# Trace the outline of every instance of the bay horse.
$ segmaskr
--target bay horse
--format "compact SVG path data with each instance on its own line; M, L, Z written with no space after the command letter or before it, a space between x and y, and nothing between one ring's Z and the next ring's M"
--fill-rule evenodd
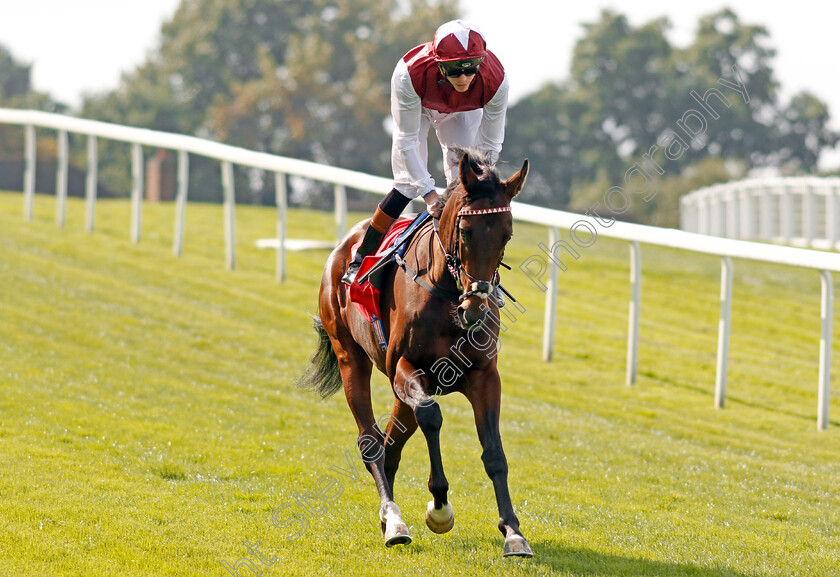
M448 187L439 223L426 222L413 237L399 265L385 274L380 288L382 321L388 341L386 351L380 345L370 324L349 300L347 287L340 280L368 221L357 224L329 256L322 276L319 298L319 316L313 320L321 341L308 369L298 384L328 397L342 387L359 430L358 447L379 492L381 503L379 514L386 547L410 543L411 537L394 500L394 482L403 447L419 426L426 439L431 465L428 487L434 499L427 504L426 523L435 534L452 530L455 515L447 498L449 486L443 467L439 441L443 415L435 397L455 391L464 394L472 405L485 469L493 484L500 517L498 526L504 537L504 556L534 556L513 509L507 481L508 467L499 432L501 385L496 358L499 331L498 307L494 293L499 283L498 268L513 230L510 202L522 188L528 172L528 160L509 180L502 181L497 170L480 152L466 148L459 164L459 179ZM373 365L389 378L396 399L385 430L375 420L371 402L370 383Z

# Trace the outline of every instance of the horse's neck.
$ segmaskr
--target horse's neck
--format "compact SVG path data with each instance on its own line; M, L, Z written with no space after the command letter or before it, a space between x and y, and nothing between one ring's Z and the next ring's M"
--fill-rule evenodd
M458 290L455 281L447 268L446 255L441 245L443 239L439 239L431 222L427 233L416 237L419 242L414 243L414 252L418 271L425 269L429 279L432 283L442 288L454 291Z

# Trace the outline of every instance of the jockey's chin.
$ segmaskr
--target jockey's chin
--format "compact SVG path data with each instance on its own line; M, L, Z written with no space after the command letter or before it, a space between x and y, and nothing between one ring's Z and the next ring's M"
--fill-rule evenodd
M462 75L462 76L455 78L446 78L457 92L466 92L469 88L475 77L475 75L469 76Z

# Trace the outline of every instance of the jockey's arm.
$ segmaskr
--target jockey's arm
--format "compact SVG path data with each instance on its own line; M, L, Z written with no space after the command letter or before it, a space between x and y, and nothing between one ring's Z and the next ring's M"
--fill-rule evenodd
M421 106L421 99L414 89L408 70L404 62L400 61L395 70L391 82L391 110L394 123L392 151L392 165L396 189L409 198L415 198L435 189L434 180L429 172L420 150Z
M476 147L487 154L490 161L494 163L498 161L504 139L506 111L508 103L509 82L506 74L496 93L490 101L484 106L482 118L476 141Z

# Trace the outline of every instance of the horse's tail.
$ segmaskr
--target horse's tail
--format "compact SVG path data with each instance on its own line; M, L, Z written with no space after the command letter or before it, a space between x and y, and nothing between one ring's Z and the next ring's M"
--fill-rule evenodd
M319 337L318 347L311 359L306 371L295 384L299 387L319 393L322 398L326 398L336 393L342 386L337 357L334 351L330 340L319 316L314 316L313 321L313 326Z

